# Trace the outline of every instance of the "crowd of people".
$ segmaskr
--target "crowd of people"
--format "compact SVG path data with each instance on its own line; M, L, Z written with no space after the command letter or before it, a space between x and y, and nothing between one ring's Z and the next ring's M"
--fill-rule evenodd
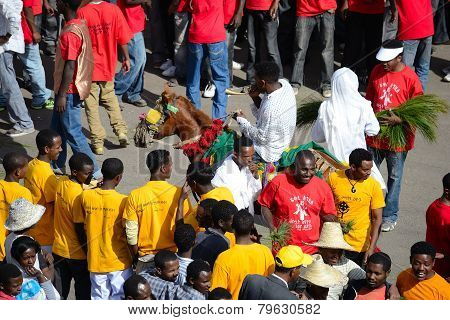
M450 299L450 172L443 177L443 194L426 210L427 238L410 246L410 267L399 274L394 283L387 282L393 261L377 244L381 232L392 232L397 225L403 170L408 152L414 148L415 131L392 111L380 119L374 113L393 109L424 93L427 86L432 44L448 41L445 18L445 1L358 0L184 0L120 0L108 2L97 0L0 0L0 92L0 109L6 109L12 126L6 133L11 139L36 132L18 83L12 58L18 55L31 85L33 109L53 109L51 125L36 134L37 157L31 159L25 154L11 151L2 157L5 176L0 185L0 300L50 300L69 299L72 280L76 300L130 299L134 300L279 299L327 300ZM152 150L145 159L150 181L125 195L115 190L123 178L124 164L119 158L107 158L100 166L95 156L104 154L105 130L101 124L99 109L103 105L121 147L128 147L128 129L121 112L122 101L141 108L148 105L143 96L146 49L143 34L149 17L153 66L163 69L172 86L185 82L187 98L201 109L201 82L206 79L204 94L213 98L212 119L227 117L227 95L241 90L233 86L234 45L244 19L248 49L246 68L248 87L242 89L252 100L251 110L256 120L253 125L241 109L232 114L240 131L234 138L233 152L215 166L193 159L186 170L186 182L182 187L169 183L174 164L169 150ZM322 60L320 90L324 98L311 131L313 142L322 143L346 168L318 177L316 154L310 150L297 151L289 163L281 160L296 131L297 104L295 96L304 84L308 45L317 26ZM55 54L53 95L46 87L45 74L39 50L41 19L46 29L45 54ZM342 68L334 70L336 12L347 30ZM402 126L407 142L399 148L380 135L380 126ZM262 243L254 222L258 215L267 225L273 236L271 249ZM274 177L261 179L258 164L277 169ZM89 126L90 144L82 131L82 108ZM292 53L278 45L279 38L292 40ZM388 175L386 184L378 168L386 159ZM292 74L286 79L286 67L292 61ZM68 159L67 143L74 154ZM116 74L117 60L122 66ZM366 86L364 98L359 92Z

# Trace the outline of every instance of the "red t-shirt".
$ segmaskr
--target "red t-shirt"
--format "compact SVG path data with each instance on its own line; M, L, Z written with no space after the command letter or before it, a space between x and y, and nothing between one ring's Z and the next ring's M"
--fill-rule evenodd
M32 33L31 29L28 24L25 14L24 9L23 9L21 13L22 18L21 20L21 24L24 36L24 40L25 44L29 44L33 43ZM35 4L35 0L23 0L23 8L31 8L33 9L33 5Z
M189 42L199 44L205 44L221 42L226 40L226 35L224 25L224 0L192 0L192 15L189 33Z
M82 40L79 36L72 32L63 32L60 37L59 45L61 52L61 58L66 61L77 61L78 57L81 53L82 49ZM79 65L75 64L74 74L73 76L73 80L69 86L67 93L70 94L75 93L79 93L75 85L75 81L77 73L78 66ZM79 19L73 19L66 24L68 25L73 24L77 24L81 25L82 21Z
M180 0L179 4L177 8L177 12L182 12L189 11L189 2L186 0Z
M442 253L449 258L450 254L450 206L444 204L440 199L436 199L429 207L426 213L426 222L427 226L426 233L426 241L433 245L438 253ZM445 278L450 277L450 262L440 259L436 259L434 269L438 274Z
M402 71L396 72L386 72L380 63L373 70L370 76L366 93L366 99L372 101L372 107L375 113L385 110L394 109L403 103L423 93L422 87L418 77L414 71L406 65ZM374 148L385 150L391 150L389 145L387 139L380 139L376 137L366 137L367 145ZM398 152L411 150L414 146L414 132L409 132L406 143L405 148L398 148L392 151Z
M269 10L272 4L273 0L247 0L245 4L245 8L247 9L254 10L258 10L265 11Z
M43 5L42 0L33 0L33 4L32 9L33 7L33 13L35 16L38 15L42 14L43 10Z
M132 33L135 34L139 32L142 32L145 28L146 17L145 12L141 4L127 5L125 0L117 0L117 5L121 10L125 18Z
M370 289L365 287L361 288L356 297L355 300L386 300L386 287L387 286L383 285L381 287L374 289Z
M434 34L434 27L432 7L430 0L396 0L396 4L398 11L399 22L397 38L400 40L411 40L425 38Z
M313 16L321 14L329 10L336 10L337 6L336 0L297 0L296 5L296 16Z
M127 44L133 36L129 28L124 16L119 8L115 5L103 1L97 4L90 3L78 10L77 17L86 20L91 39L94 58L94 69L92 77L92 81L111 81L114 79L117 62L117 46Z
M225 25L229 24L231 20L234 16L237 8L239 6L240 0L228 0L224 5L224 21Z
M385 10L385 5L384 0L348 0L348 5L349 11L354 12L366 14L383 14Z
M309 183L305 185L301 185L296 182L293 176L283 173L276 176L262 191L258 199L260 204L270 209L273 215L273 222L275 227L279 226L282 221L288 221L291 226L291 235L290 244L294 244L300 246L304 252L311 254L317 251L316 247L305 245L304 242L309 243L316 242L319 238L321 223L320 215L324 215L331 214L336 215L336 211L332 191L326 182L314 176Z

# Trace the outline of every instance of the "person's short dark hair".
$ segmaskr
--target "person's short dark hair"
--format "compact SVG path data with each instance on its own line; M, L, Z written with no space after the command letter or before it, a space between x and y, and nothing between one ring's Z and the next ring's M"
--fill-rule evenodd
M202 207L205 211L211 212L213 208L219 201L215 199L209 198L208 198L199 202L198 206Z
M5 263L7 264L0 264L0 283L2 284L6 284L8 283L10 279L19 278L17 277L22 276L22 272L20 271L18 267L13 264Z
M266 62L262 62L255 65L255 74L259 79L267 81L269 83L274 83L278 82L280 73L280 70L278 66L275 62L269 61L264 61Z
M218 287L214 289L208 294L208 300L230 300L232 299L232 295L226 289L222 287Z
M450 173L447 173L443 178L442 182L443 184L443 188L446 189L450 189Z
M304 158L312 160L315 160L315 157L313 152L309 150L302 150L298 152L295 159L295 162L297 162L301 159Z
M145 285L147 282L145 278L140 275L136 274L134 274L125 281L123 286L124 294L125 298L130 297L134 298L133 299L137 298L138 294L138 289L139 285Z
M371 152L367 150L360 148L359 148L352 151L349 156L349 162L350 166L354 165L356 168L361 167L363 161L373 161L373 156Z
M94 165L93 161L89 156L84 153L79 152L73 155L72 156L69 160L69 167L72 172L74 170L79 171L83 170L84 166L88 165L92 166Z
M176 254L174 252L167 250L161 250L155 255L154 259L155 267L158 268L163 269L165 268L165 264L168 262L174 261L178 259Z
M232 227L236 235L241 236L250 235L253 227L254 225L254 219L252 215L246 210L242 209L235 214L233 218Z
M192 279L195 280L199 278L201 272L211 272L211 268L208 262L206 262L200 259L197 259L188 264L186 275L186 280Z
M390 272L391 270L391 265L392 263L390 257L386 253L382 252L377 252L373 254L368 258L367 263L379 264L383 266L383 270L386 272Z
M11 255L15 260L19 261L23 253L29 249L34 249L36 253L37 254L41 252L41 248L38 242L36 241L32 238L28 236L22 236L18 238L12 243L11 250Z
M158 150L154 150L150 152L147 156L146 160L146 164L151 174L156 173L163 165L167 165L169 163L170 159L170 155L169 151L160 149Z
M427 255L431 256L433 260L435 259L436 255L436 250L433 245L432 246L429 242L422 241L415 243L411 248L410 253L412 258L415 255Z
M36 145L39 152L39 154L44 155L45 153L45 147L49 147L50 148L54 145L56 137L57 138L61 136L55 131L51 129L44 129L39 132L36 137Z
M382 43L382 47L388 49L396 49L403 48L403 42L399 40L395 39L389 39L387 40L386 40Z
M177 224L175 229L174 236L174 241L178 249L179 254L180 253L184 253L188 251L194 246L196 235L196 233L193 227L189 224Z
M290 272L290 271L295 268L287 268L279 266L276 263L275 266L275 272L281 273L285 274Z
M189 165L187 171L187 179L191 179L190 180L195 182L200 185L204 186L210 184L212 180L214 177L214 172L211 166L203 162L194 162L190 164Z
M67 4L70 9L74 11L77 11L83 0L61 0L66 4Z
M101 170L103 177L104 180L111 180L123 173L124 169L124 167L123 163L120 159L116 158L108 158L103 162Z
M27 156L24 154L17 152L11 152L6 154L3 158L2 163L6 174L9 174L13 172L18 169L22 168L28 161Z
M219 220L228 221L236 214L238 213L238 210L236 206L232 203L226 200L220 200L222 201L218 201L216 205L212 208L211 214L213 222L215 226L219 226L218 225Z
M246 147L251 147L254 145L252 140L246 136L244 135L240 136L242 137L238 137L236 136L234 140L234 152L239 153L241 148Z

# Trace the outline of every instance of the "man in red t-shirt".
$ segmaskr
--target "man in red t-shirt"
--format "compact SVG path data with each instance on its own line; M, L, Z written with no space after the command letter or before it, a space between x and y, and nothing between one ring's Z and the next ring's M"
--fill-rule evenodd
M269 59L277 64L280 71L280 77L283 78L283 69L280 55L278 47L277 35L278 27L278 12L279 0L246 0L245 6L248 19L247 31L248 33L248 59L246 80L251 84L255 83L255 70L254 65L261 62L261 55L259 54L262 37L266 38L264 42L268 53Z
M397 38L403 41L404 48L403 57L403 62L410 67L414 67L422 85L424 92L427 86L431 55L432 39L434 33L433 12L431 4L431 0L417 0L413 1L407 0L396 0L396 4L398 11L399 22L398 29Z
M382 47L375 57L382 62L374 68L370 76L366 93L366 99L371 101L375 113L396 108L403 103L423 93L419 79L412 69L405 65L402 61L403 46L400 40L389 40L384 42ZM386 159L389 174L387 186L388 192L385 198L386 206L383 211L383 216L382 231L387 232L393 230L397 222L399 207L399 199L404 165L408 151L414 148L414 132L406 128L407 132L407 140L405 146L400 148L391 147L386 139L380 139L379 136L371 137L366 138L368 148L373 153L375 164L379 167L384 159ZM393 114L380 121L380 125L387 125L391 126L399 124L403 121Z
M385 0L344 0L341 5L340 12L342 18L346 23L346 37L344 54L343 65L355 70L360 62L365 62L368 76L377 63L376 54L382 43L382 39L385 7ZM394 0L389 0L390 4L391 15L390 22L392 23L396 17L396 9Z
M117 97L114 91L114 79L117 60L117 47L119 47L122 53L122 72L129 72L131 63L129 57L127 45L132 37L132 34L124 17L120 9L115 5L102 1L90 0L86 5L77 10L77 18L86 20L88 26L91 39L94 59L94 69L92 77L91 93L85 101L85 109L90 130L91 136L91 143L95 154L104 154L103 146L106 134L100 120L99 109L99 103L100 101L107 111L111 125L122 147L128 146L127 129L126 124L122 117Z
M448 281L450 280L450 173L447 173L443 179L443 194L440 198L435 200L429 207L426 213L426 222L427 226L426 233L426 241L434 246L440 255L437 256L435 261L434 270Z
M317 248L306 244L316 242L319 238L321 223L328 221L337 221L336 212L332 191L326 182L315 176L316 161L312 152L308 150L298 152L295 162L292 167L285 172L278 175L263 189L258 199L262 207L262 214L269 226L270 230L273 230L285 221L289 223L291 227L291 237L288 243L300 246L305 253L312 254L317 252Z
M146 62L146 51L143 34L143 30L145 29L146 17L143 5L151 6L151 0L117 0L116 4L121 10L124 15L133 36L128 45L128 52L130 57L131 65L130 71L125 73L121 69L115 76L115 92L120 102L124 101L139 107L147 107L147 102L141 96L144 85L144 73Z
M297 0L296 15L297 13L296 33L294 45L294 65L291 78L291 83L296 93L303 84L304 76L304 66L310 38L317 25L320 31L320 40L322 48L321 57L322 55L321 86L322 95L326 98L331 97L331 80L334 70L334 41L335 19L335 11L337 7L336 0Z

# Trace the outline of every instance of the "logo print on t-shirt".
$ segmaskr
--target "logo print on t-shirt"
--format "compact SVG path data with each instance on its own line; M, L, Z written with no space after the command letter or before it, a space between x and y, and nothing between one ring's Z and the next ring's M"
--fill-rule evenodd
M308 216L308 215L305 209L304 209L300 203L298 203L296 204L297 210L292 214L296 215L300 215L300 220L303 221L304 221L305 217Z
M350 208L348 204L344 201L342 201L338 203L337 208L338 211L341 215L341 217L346 213L348 212Z

